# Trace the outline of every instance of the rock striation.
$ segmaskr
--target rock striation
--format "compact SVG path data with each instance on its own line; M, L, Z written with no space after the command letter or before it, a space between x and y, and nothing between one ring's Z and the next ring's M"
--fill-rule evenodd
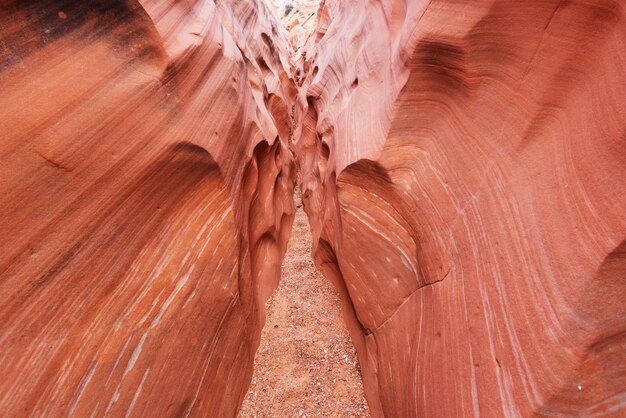
M252 374L252 364L264 318L263 304L276 284L294 213L292 199L295 176L293 158L287 146L292 123L288 112L292 98L286 61L288 47L269 9L258 2L157 1L10 1L0 6L0 159L0 411L7 416L233 416L239 407Z
M376 416L620 416L626 409L626 254L626 182L626 160L622 151L626 144L625 3L618 1L478 1L474 2L422 1L337 2L326 1L314 39L308 43L302 68L306 75L299 98L302 120L294 147L300 166L305 207L312 221L317 266L343 290L347 320L359 354L370 408Z
M370 412L375 416L622 416L626 410L626 133L626 4L620 0L475 0L357 0L293 1L299 8L278 17L274 5L258 0L129 0L119 1L3 0L0 14L0 413L11 416L235 416L245 394L265 317L264 303L276 287L294 216L293 191L297 180L311 225L315 263L341 292L346 322L359 356Z

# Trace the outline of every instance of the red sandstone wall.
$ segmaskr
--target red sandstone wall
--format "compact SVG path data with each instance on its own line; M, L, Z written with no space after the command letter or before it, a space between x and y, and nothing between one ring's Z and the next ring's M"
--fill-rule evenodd
M346 313L362 364L368 401L376 416L525 416L534 415L619 416L626 410L626 310L626 260L624 251L626 236L626 77L626 36L625 3L618 1L432 1L328 2L321 15L317 46L309 48L303 68L309 73L301 91L302 136L297 146L305 203L317 240L315 256L318 266L343 289Z
M0 408L9 415L234 415L246 389L264 315L261 305L274 288L292 219L293 151L297 157L305 205L313 227L316 263L343 293L348 324L359 352L370 409L377 416L623 415L626 371L625 325L626 155L625 7L622 1L327 1L321 6L317 31L307 40L297 35L293 71L287 59L292 47L265 5L255 1L166 0L67 2L6 0L0 8Z
M288 99L279 80L287 75L279 54L287 53L280 33L272 34L274 48L262 45L258 19L255 28L241 16L244 11L200 1L142 1L118 1L66 2L50 1L5 1L0 8L0 189L0 410L4 416L125 416L234 416L251 377L252 363L265 313L259 308L278 280L280 263L292 221L293 161L287 146L291 123L285 110ZM245 11L263 17L263 9ZM241 30L256 38L241 39Z

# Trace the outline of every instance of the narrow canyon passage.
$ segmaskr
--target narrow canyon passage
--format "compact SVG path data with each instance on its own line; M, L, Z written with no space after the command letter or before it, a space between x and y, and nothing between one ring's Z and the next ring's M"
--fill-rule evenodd
M323 416L361 417L370 416L364 394L360 370L355 351L342 317L339 294L330 282L316 269L311 258L311 236L306 215L302 208L300 192L296 189L296 215L286 255L282 265L282 275L279 287L267 303L268 315L254 363L254 373L251 385L242 405L239 417L272 417Z
M626 417L626 102L626 0L477 0L469 2L436 0L3 0L0 9L0 376L0 417L399 417Z

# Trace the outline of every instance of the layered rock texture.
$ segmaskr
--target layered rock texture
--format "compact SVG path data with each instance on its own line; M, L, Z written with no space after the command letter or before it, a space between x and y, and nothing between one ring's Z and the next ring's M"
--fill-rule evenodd
M369 408L373 416L620 416L626 413L626 5L622 0L478 0L470 2L447 0L325 0L314 15L315 31L294 24L287 33L272 6L257 0L28 1L0 0L0 413L8 416L234 416L251 380L253 361L265 317L264 304L276 286L294 212L292 197L297 171L312 232L315 262L342 294L345 318L360 360ZM308 12L281 18L304 23Z
M3 416L226 416L236 413L252 374L252 364L263 321L263 303L275 287L293 216L294 164L287 146L291 126L286 64L278 55L285 44L266 6L241 0L218 5L204 1L102 1L3 1L0 10L0 130L2 134L0 176L0 411Z
M533 415L586 416L623 415L626 410L626 131L626 3L619 1L385 1L325 2L314 44L309 42L304 66L307 73L300 100L304 118L296 147L303 171L302 187L316 242L315 261L343 289L347 316L360 357L370 409L378 416L526 416Z
M294 48L295 51L305 43L317 27L318 20L317 19L321 1L319 0L266 0L272 4L279 19L287 30L287 39Z

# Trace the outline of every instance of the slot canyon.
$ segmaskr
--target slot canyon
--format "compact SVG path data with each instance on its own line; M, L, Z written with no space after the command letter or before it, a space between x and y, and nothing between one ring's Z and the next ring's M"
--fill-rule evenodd
M619 0L0 0L0 417L213 417L260 416L489 417L622 417L626 415L626 1ZM283 378L304 382L288 396L278 392Z

